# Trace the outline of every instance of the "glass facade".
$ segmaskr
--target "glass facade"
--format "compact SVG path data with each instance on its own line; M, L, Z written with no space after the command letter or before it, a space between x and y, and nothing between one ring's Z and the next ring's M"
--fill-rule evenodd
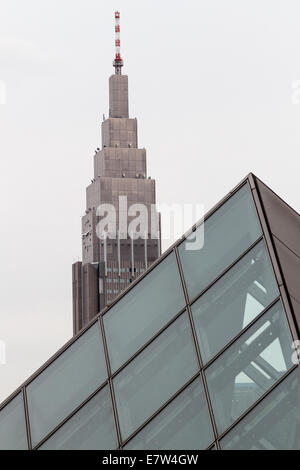
M206 377L218 430L222 433L246 410L278 380L288 370L293 366L291 359L291 353L287 350L287 346L292 344L292 338L280 302L278 302L243 334L222 354L206 369Z
M85 405L74 415L54 434L39 448L43 450L91 450L114 449L118 448L116 433L114 423L112 406L109 388L106 384L104 389L99 392Z
M261 231L255 211L254 206L248 186L244 185L241 189L226 202L204 222L204 230L201 226L197 229L204 231L204 244L202 249L198 250L191 249L191 243L188 239L179 246L179 253L189 298L192 300L201 292L243 253L251 245L256 241L261 234Z
M0 409L0 448L71 449L187 449L298 448L299 368L292 364L292 339L291 319L275 277L268 242L261 229L250 186L247 181L239 187L204 220L204 247L198 250L186 249L191 240L178 242L153 266L114 304L102 312L89 328L76 337L19 389Z
M125 445L125 449L145 450L149 449L158 450L168 449L173 450L188 449L193 450L202 449L206 449L214 439L211 421L209 417L202 380L198 377L192 384L190 384L136 436Z
M195 323L203 361L205 363L218 353L221 349L258 315L279 295L264 243L260 242L249 252L192 305L192 310Z
M81 336L61 355L39 375L31 382L27 388L27 396L30 420L30 426L33 445L37 444L46 435L53 429L103 383L107 376L105 358L100 336L100 332L97 323L96 323Z
M103 318L110 359L110 363L112 371L116 370L140 348L185 306L185 301L174 253L170 253L160 264L136 285L135 289L132 290L118 302L116 306L111 308Z
M278 387L274 390L246 417L230 432L221 440L221 448L231 450L296 450L300 450L300 435L299 431L300 421L300 370L298 365L292 372Z
M122 436L126 438L157 410L191 378L198 370L198 366L195 348L192 339L192 332L188 316L185 312L166 330L159 336L152 343L113 379Z
M24 405L22 395L20 392L12 401L1 410L0 415L0 450L22 450L27 449L27 442L26 429Z

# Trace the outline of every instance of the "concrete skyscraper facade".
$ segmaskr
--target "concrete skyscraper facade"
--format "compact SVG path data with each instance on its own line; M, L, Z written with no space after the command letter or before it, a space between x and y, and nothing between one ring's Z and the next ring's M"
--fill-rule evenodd
M131 283L159 257L161 252L159 215L155 210L156 198L155 180L147 176L146 148L138 148L137 119L129 117L128 87L128 76L120 74L123 63L120 55L119 22L119 13L115 12L116 54L114 62L115 72L109 79L109 118L102 121L102 149L97 149L94 156L94 176L86 191L86 210L82 220L82 262L74 262L72 270L73 294L73 329L75 334L89 322L99 311L112 302L115 297ZM112 207L115 211L115 230L107 229L105 233L99 233L99 221L107 217L107 209ZM130 229L130 225L141 213L141 205L147 214L147 233Z

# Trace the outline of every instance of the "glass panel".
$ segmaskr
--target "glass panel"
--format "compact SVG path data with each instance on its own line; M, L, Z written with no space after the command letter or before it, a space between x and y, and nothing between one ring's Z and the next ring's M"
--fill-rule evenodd
M192 309L203 362L205 363L217 353L279 295L266 250L262 240L229 271L192 305Z
M134 431L189 380L198 371L198 364L188 316L185 312L116 376L113 380L121 430L123 439L127 438Z
M43 450L101 450L116 449L118 445L114 425L114 419L109 389L107 386L98 393L68 421L49 439L39 448Z
M202 249L192 250L193 246L192 242L188 240L182 243L179 247L179 253L189 296L191 300L198 294L212 281L220 274L250 246L258 239L261 234L261 230L257 218L253 203L251 194L247 183L204 222L204 245ZM202 226L197 230L203 230Z
M28 449L25 419L24 406L23 401L22 394L20 393L0 411L0 450L21 450Z
M280 302L277 302L273 307L223 353L206 371L207 381L217 426L220 433L230 426L239 416L263 394L293 365L291 361L291 348L292 340L284 313Z
M35 445L78 406L105 381L107 376L105 360L98 324L96 323L81 336L60 356L52 363L31 383L27 386L27 393L31 430L33 445Z
M181 449L195 450L207 448L214 440L212 428L201 379L200 378L195 381L177 397L157 416L135 437L125 447L126 450L141 449L159 450L168 449L172 450Z
M299 450L300 448L300 371L298 366L288 377L257 406L221 440L221 445L222 449L269 450Z
M112 308L103 317L112 371L115 371L141 347L174 316L185 307L185 302L177 265L174 254L172 253L158 265L142 280L138 284L134 289L130 291Z

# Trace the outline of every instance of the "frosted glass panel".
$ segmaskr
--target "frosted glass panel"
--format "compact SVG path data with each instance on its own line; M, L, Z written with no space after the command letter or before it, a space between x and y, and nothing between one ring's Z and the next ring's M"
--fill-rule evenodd
M20 393L0 411L0 450L21 450L28 449L27 440L25 419L24 406L23 401L22 394Z
M206 400L201 379L200 378L195 381L177 397L156 417L128 443L125 449L164 450L164 449L175 450L185 449L192 450L205 449L213 442L214 438Z
M116 449L118 446L114 425L113 413L109 389L107 386L97 394L69 420L49 439L39 448L42 450L97 450Z
M185 302L177 265L175 258L174 253L171 253L129 292L114 306L103 317L112 372L115 371L141 347L173 317L185 307Z
M186 249L188 244L191 248L191 242L187 240L179 246L179 253L189 296L191 300L198 294L212 281L216 278L251 245L260 237L261 231L248 185L246 184L204 222L204 246L200 250Z
M127 438L136 429L187 382L199 370L188 315L184 313L126 367L113 380L120 423L123 439Z
M27 386L27 393L32 437L33 445L35 445L65 418L92 393L104 382L107 376L105 358L99 331L98 323L96 323L81 336L61 355L52 363L31 383Z

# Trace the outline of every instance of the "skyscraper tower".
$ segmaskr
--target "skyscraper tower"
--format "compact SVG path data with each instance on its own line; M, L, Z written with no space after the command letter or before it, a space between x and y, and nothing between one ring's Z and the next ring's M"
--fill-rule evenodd
M123 64L120 51L120 13L115 11L115 42L116 52L113 64L116 72L109 79L109 118L103 120L101 127L102 133L102 149L97 149L94 156L94 176L86 191L86 210L82 220L82 262L74 263L72 269L73 293L73 330L75 334L89 322L102 308L111 303L113 299L153 263L161 254L161 240L159 215L155 209L156 199L155 180L147 176L146 159L146 149L138 149L137 126L137 118L129 118L128 93L128 76L121 73ZM137 224L137 218L143 215L146 220L146 230L141 231L141 224ZM102 221L102 228L106 217L109 222L104 232L100 227Z

